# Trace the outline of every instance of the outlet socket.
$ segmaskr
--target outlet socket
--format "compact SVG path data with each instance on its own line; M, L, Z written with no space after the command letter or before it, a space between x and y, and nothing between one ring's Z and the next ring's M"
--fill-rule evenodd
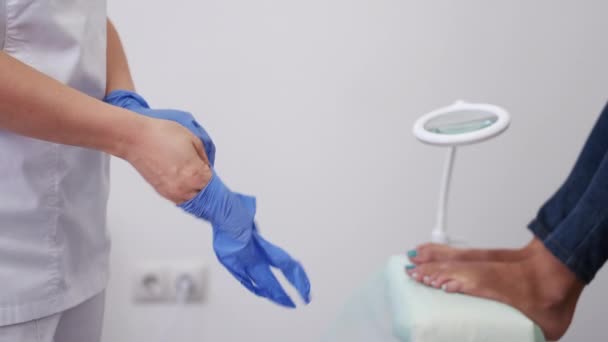
M161 262L148 264L139 266L134 273L133 286L134 301L142 303L202 303L206 297L208 286L209 271L206 264L199 262L192 262L184 261L182 262Z
M155 265L141 265L134 273L133 286L134 298L136 302L161 302L169 300L171 293L169 290L170 278L170 274L166 268Z

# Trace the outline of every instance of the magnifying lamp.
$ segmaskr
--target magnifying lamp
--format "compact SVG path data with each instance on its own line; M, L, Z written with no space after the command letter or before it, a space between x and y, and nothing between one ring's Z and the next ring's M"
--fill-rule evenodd
M478 143L492 138L499 135L508 128L510 121L510 116L506 110L498 106L487 104L477 104L458 101L453 104L436 110L424 115L415 122L413 132L416 137L423 142L428 144L448 147L448 151L441 183L437 213L436 223L431 236L431 241L439 243L450 243L450 239L447 233L446 221L447 205L451 178L457 147L463 145Z

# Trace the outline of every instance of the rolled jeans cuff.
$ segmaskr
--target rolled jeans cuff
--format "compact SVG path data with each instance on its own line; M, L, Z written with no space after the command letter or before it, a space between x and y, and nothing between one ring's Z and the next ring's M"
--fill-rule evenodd
M535 237L542 241L544 241L551 233L553 229L547 226L547 225L537 218L535 218L528 224L528 228L535 236Z

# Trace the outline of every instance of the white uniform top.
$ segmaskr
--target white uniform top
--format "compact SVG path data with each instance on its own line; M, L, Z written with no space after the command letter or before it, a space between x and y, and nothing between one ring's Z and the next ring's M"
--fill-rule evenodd
M109 243L106 232L106 207L109 184L109 156L98 151L46 142L17 135L0 129L0 326L22 322L46 316L74 306L102 291L106 286ZM4 52L63 83L99 99L104 96L106 72L106 0L0 0L0 45Z

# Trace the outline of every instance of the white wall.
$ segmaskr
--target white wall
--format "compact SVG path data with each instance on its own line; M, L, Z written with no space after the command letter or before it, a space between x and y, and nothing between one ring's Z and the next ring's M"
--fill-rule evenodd
M139 91L154 105L190 109L211 134L218 148L217 169L233 189L257 195L259 203L258 218L265 235L302 260L313 282L313 304L290 312L250 295L214 260L208 226L187 216L158 197L125 162L114 160L109 218L114 239L112 267L104 341L159 341L158 331L174 311L165 307L135 307L130 300L130 273L135 265L150 260L204 259L212 265L210 297L206 305L186 309L172 341L316 341L352 289L391 254L404 252L429 236L444 151L417 143L409 131L417 116L459 98L500 104L512 111L513 127L497 140L462 150L457 161L450 221L455 234L478 246L520 246L531 237L524 228L544 199L553 192L567 174L593 122L608 96L607 1L512 0L508 1L467 0L441 1L383 0L196 0L109 1L110 14L122 35ZM564 341L604 341L607 300L602 291L608 284L608 275L605 271L584 294L573 326Z

